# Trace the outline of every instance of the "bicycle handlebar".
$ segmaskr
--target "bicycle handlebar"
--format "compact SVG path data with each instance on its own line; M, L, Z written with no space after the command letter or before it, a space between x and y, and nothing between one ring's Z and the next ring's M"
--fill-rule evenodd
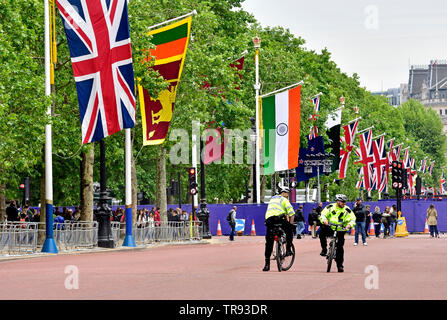
M332 223L328 221L328 225L331 226L342 227L342 230L340 231L347 231L348 229L344 227L343 228L343 224L340 224Z

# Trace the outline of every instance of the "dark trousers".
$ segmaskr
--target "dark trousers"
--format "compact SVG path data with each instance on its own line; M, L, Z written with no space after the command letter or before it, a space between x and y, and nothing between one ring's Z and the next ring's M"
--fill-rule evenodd
M230 240L234 240L235 230L236 223L234 222L230 222L231 232L229 238Z
M365 224L365 231L366 237L369 237L369 232L371 219L370 217L366 217Z
M438 236L439 233L438 232L437 225L430 225L429 228L430 234L433 238L434 235Z
M335 261L336 259L337 266L343 266L344 258L344 247L345 239L344 237L346 232L342 231L343 232L339 231L337 233L337 238L338 240L336 250L336 256ZM327 252L327 237L334 236L334 231L328 226L324 225L320 227L320 235L319 233L321 247L323 251Z
M266 238L265 249L265 259L270 259L273 250L274 240L275 235L273 231L274 229L274 224L279 223L281 224L281 227L284 231L286 235L287 250L289 250L293 241L293 235L294 225L289 223L284 219L275 216L269 218L265 221L266 229L266 233L265 240Z
M375 234L376 237L379 237L380 235L381 224L379 222L378 224L374 224Z

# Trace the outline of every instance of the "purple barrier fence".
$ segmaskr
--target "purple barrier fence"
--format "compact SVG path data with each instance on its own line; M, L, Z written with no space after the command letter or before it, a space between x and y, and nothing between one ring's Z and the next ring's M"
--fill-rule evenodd
M237 207L236 219L245 219L245 224L244 235L251 235L252 220L255 225L256 235L261 236L265 235L264 217L268 204L208 204L207 207L210 212L210 231L213 236L217 234L218 221L220 220L222 235L230 235L231 229L226 219L228 213L234 205L238 206ZM402 202L402 213L406 220L407 228L408 232L423 232L425 228L426 214L428 207L433 203L438 213L438 230L441 232L447 232L447 215L444 213L447 212L447 201L413 200L406 200ZM371 206L372 213L377 205L382 213L386 206L391 206L397 202L390 200L385 200L376 202L363 202L363 204ZM318 205L315 203L303 203L303 211L305 219L305 233L308 229L308 219L309 213ZM182 205L182 209L190 213L193 207L190 205ZM146 208L151 211L152 205L139 205L138 209ZM298 209L299 203L293 203L294 210ZM177 208L179 205L168 205L168 208ZM122 206L112 206L112 210L116 210L118 207L125 208ZM351 209L355 203L351 202L347 204ZM325 206L329 203L322 203ZM70 206L66 208L75 208Z

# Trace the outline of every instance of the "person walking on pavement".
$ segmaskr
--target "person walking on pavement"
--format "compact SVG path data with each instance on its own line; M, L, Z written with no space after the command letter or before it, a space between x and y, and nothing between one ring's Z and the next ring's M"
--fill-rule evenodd
M16 204L14 200L11 200L10 204L6 209L7 222L8 221L19 221L19 212L16 206Z
M370 210L370 205L366 205L365 208L365 217L366 215L365 224L365 233L367 238L369 237L369 233L370 225L372 217L372 214Z
M308 223L311 228L311 235L314 240L317 236L316 231L317 226L320 226L319 217L319 216L317 213L315 208L313 208L308 217Z
M366 212L364 206L363 206L361 198L357 198L354 206L352 210L353 211L356 218L355 233L355 239L354 246L357 246L358 244L359 233L361 233L363 245L367 246L365 230L365 226Z
M430 235L432 237L439 237L439 235L437 227L437 222L438 216L437 211L432 203L429 208L427 210L427 223L429 227Z
M397 216L397 209L395 205L393 205L390 209L390 217L388 218L389 230L391 239L392 238L394 238L396 228Z
M375 233L376 238L379 238L381 226L382 214L379 207L377 206L376 205L375 210L372 216L374 225Z
M231 232L229 238L230 241L234 241L234 237L236 224L236 213L237 207L235 206L234 205L232 209L228 214L228 215L227 219L229 223L231 228Z
M384 226L383 238L385 239L388 235L389 237L389 222L390 212L389 214L390 209L389 206L386 206L385 210L382 214L382 218L381 221Z
M301 235L305 229L305 221L303 213L303 205L299 205L299 207L295 212L294 222L295 220L297 223L296 233L297 235L297 239L301 239Z

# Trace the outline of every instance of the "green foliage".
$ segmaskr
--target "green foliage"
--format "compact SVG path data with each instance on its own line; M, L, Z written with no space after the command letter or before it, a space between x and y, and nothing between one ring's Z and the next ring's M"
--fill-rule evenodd
M342 125L355 118L354 107L360 107L360 130L374 125L374 136L386 133L386 141L395 138L395 144L402 143L411 150L411 155L419 161L425 157L436 161L433 177L426 176L427 182L436 186L441 170L445 165L445 137L439 117L416 101L409 101L397 109L389 106L385 98L374 96L359 84L358 75L349 76L341 71L327 49L319 53L306 49L305 40L292 34L282 27L263 27L248 13L241 9L242 0L222 0L210 1L188 0L131 0L129 4L129 17L135 78L155 97L167 84L158 73L148 71L153 60L147 58L148 52L153 46L147 33L148 27L195 10L199 13L192 20L191 38L179 87L169 134L176 129L186 129L190 138L193 120L200 121L204 130L211 121L224 122L227 129L251 129L250 118L255 116L255 53L252 40L257 35L263 40L260 55L260 77L263 94L282 88L302 80L301 130L300 145L306 147L313 108L310 98L322 91L320 118L316 121L320 134L324 135L324 124L329 113L340 106L340 96L346 97ZM33 203L39 200L39 181L43 164L44 126L49 121L45 114L47 107L52 101L44 96L43 37L43 1L33 0L15 2L0 0L0 129L2 137L0 152L0 183L8 183L8 197L18 197L17 183L25 176L30 176L34 184ZM58 61L56 65L52 124L53 132L54 205L74 205L79 203L80 154L90 147L81 143L81 130L76 89L64 30L60 18L57 18ZM245 193L245 186L250 177L250 164L211 164L206 167L207 202L214 202L215 197L225 202L238 199ZM139 189L155 203L155 162L160 153L161 146L142 147L142 130L140 106L137 101L137 124L133 130L134 154ZM124 199L124 132L120 132L106 139L107 169L107 186L117 198ZM333 183L338 177L336 173L321 177L322 183L328 183L331 196L341 192L354 199L359 193L354 184L358 180L356 156L352 154L346 179L337 184ZM167 161L167 181L177 178L177 172L182 174L183 203L187 198L187 169L191 164L173 164ZM229 65L247 49L242 80ZM94 180L99 181L99 161L94 164ZM177 142L167 139L163 147L169 151ZM95 159L99 159L99 148L95 148ZM211 85L207 90L203 86L205 81Z

